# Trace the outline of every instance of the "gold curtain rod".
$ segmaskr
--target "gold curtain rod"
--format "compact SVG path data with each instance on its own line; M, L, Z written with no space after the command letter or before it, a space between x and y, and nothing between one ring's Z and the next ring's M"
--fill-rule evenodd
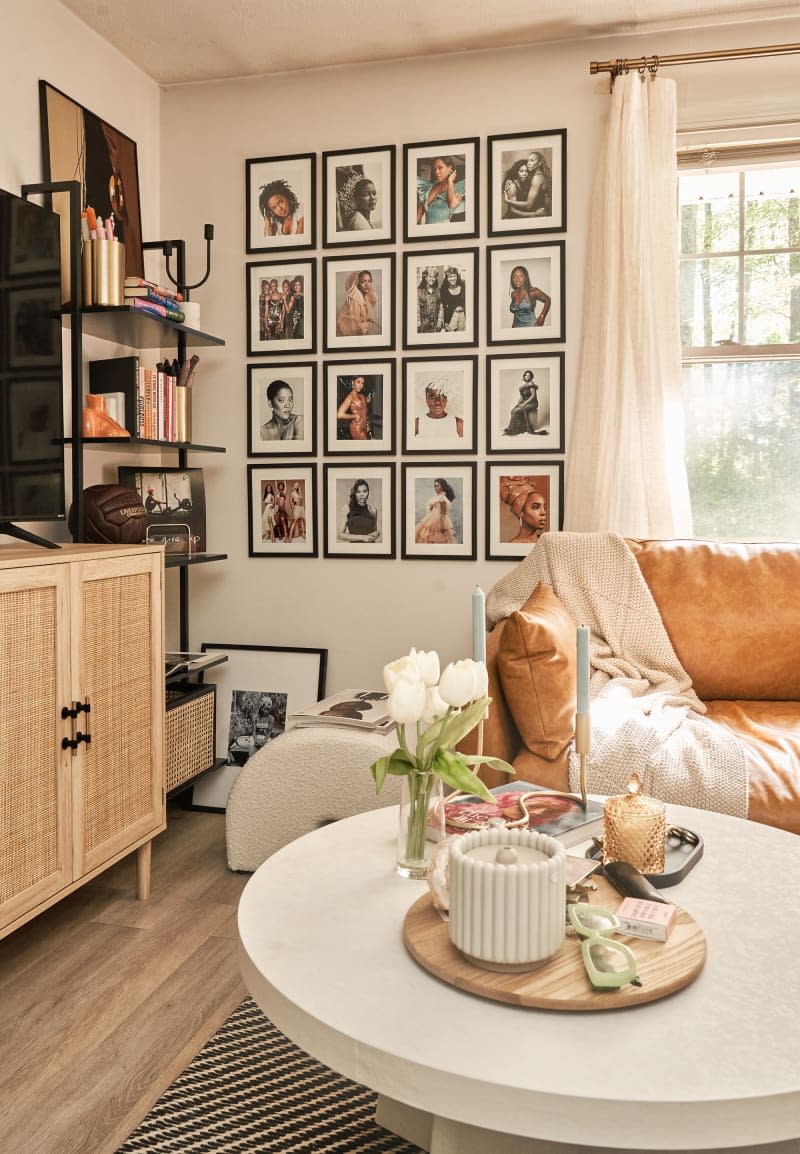
M647 71L654 73L662 66L773 56L800 53L800 43L795 43L738 49L691 53L676 55L656 55L630 59L624 58L610 60L601 62L595 61L590 62L589 70L592 75L603 72L610 72L612 77L631 70Z

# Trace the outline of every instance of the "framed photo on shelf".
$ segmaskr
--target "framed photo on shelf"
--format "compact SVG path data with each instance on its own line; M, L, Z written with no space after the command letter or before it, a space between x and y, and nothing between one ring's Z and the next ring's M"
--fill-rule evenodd
M520 461L498 464L486 462L486 560L516 559L526 556L538 540L541 533L560 530L563 523L563 476L564 466L562 461Z
M488 246L487 253L489 289L488 296L488 344L561 342L565 340L565 241L536 242L525 246Z
M404 358L402 398L403 426L403 449L405 453L447 455L475 453L477 448L477 356L440 359Z
M248 355L273 354L296 355L316 352L316 307L315 286L316 258L291 262L286 260L246 264L247 311L247 333Z
M278 157L249 159L245 161L246 177L246 251L248 254L292 249L315 248L315 172L316 158L314 154L299 154Z
M438 141L404 145L403 185L404 189L404 238L406 242L478 236L479 208L479 139L475 137L460 140Z
M564 453L564 409L565 405L564 352L549 353L509 354L488 355L486 361L486 427L487 431L486 448L489 453L517 454Z
M206 553L206 515L203 470L199 468L160 467L149 469L120 466L118 470L119 484L139 493L148 516L147 542L164 543L166 554Z
M489 235L494 236L518 233L566 231L566 129L488 136L489 198Z
M395 445L395 360L357 360L350 362L326 362L324 384L324 450L326 455L347 455L360 454L383 455L393 454Z
M317 556L316 465L297 465L289 463L281 465L247 465L248 484L249 557Z
M402 558L407 559L476 560L476 463L465 464L441 463L421 465L402 463Z
M395 239L395 145L358 149L323 152L323 246L327 248L356 244L360 246L384 243L393 244Z
M415 252L404 252L404 345L408 348L468 347L478 344L478 248L460 250Z
M395 465L391 463L360 462L324 465L324 557L362 557L395 558Z
M395 254L391 253L368 254L355 257L323 257L324 325L324 352L393 349L395 343L394 314Z
M324 698L328 649L250 645L210 642L202 642L201 652L218 651L227 655L227 661L203 671L202 682L215 684L216 710L216 757L226 764L203 776L193 787L192 801L195 808L224 810L232 784L242 765L257 751L285 731L288 716Z
M247 365L247 399L248 455L256 457L279 455L310 456L316 453L316 362Z

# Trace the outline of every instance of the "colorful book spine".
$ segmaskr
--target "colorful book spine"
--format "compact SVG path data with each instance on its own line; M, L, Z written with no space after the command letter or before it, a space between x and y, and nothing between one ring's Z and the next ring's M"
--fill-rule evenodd
M180 309L174 308L169 309L165 306L142 298L126 298L128 304L135 308L153 315L180 323L184 321L184 314Z
M125 290L134 289L143 289L153 291L160 295L176 301L183 301L183 295L170 287L163 286L150 280L136 276L125 276L124 285Z
M154 290L144 289L125 289L124 294L125 303L132 304L137 301L146 302L163 306L169 311L181 312L180 303L176 299L164 295Z

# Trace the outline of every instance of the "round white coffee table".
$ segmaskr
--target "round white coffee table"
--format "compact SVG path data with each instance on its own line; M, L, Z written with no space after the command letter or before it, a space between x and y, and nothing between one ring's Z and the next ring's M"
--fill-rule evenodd
M667 893L703 927L709 948L705 968L690 986L658 1002L611 1012L566 1013L518 1008L467 994L436 979L412 960L401 941L405 912L427 887L395 874L396 807L360 814L312 832L283 848L256 871L243 892L238 914L242 974L253 997L280 1030L323 1063L380 1093L377 1121L435 1154L567 1154L565 1144L621 1150L766 1150L800 1151L800 851L798 836L726 816L668 806L669 821L699 831L705 839L705 855L685 880Z

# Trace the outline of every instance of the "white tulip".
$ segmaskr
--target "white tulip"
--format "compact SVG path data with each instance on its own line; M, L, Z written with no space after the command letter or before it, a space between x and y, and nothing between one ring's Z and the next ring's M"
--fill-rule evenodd
M445 715L448 709L448 705L441 697L438 686L435 685L427 689L425 710L423 714L423 720L428 723L432 723Z
M459 708L476 698L476 663L470 659L463 659L455 663L450 663L442 673L439 683L439 692L444 701L455 708Z
M426 705L426 688L422 680L413 680L400 677L390 690L387 705L388 711L393 721L399 724L415 723L422 719Z
M383 673L385 688L390 692L400 680L416 682L421 680L416 659L413 650L410 654L394 661L384 666Z
M416 663L419 676L428 688L436 685L440 676L440 663L438 654L434 651L417 651L412 647L409 655Z

